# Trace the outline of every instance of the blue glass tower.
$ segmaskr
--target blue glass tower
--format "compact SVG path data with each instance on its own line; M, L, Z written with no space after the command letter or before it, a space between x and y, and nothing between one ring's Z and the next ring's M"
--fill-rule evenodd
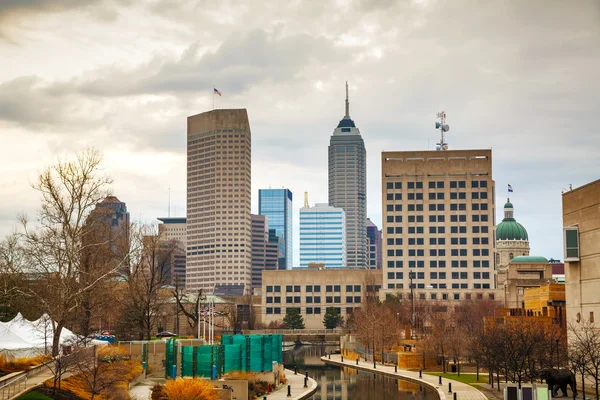
M279 265L279 269L292 269L293 263L292 205L293 197L292 192L288 189L259 189L259 214L268 217L268 229L275 229L276 235L282 239L283 245L283 257L280 261Z

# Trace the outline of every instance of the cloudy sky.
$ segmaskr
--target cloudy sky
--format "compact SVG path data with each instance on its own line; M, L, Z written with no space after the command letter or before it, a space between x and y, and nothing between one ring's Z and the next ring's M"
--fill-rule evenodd
M516 217L528 230L533 254L562 259L561 190L600 178L600 1L503 0L480 2L464 0L262 0L258 1L222 0L1 0L0 9L0 236L15 230L18 212L34 213L40 198L29 186L41 168L92 145L104 152L106 172L114 178L114 193L126 203L134 220L152 221L168 212L168 193L171 189L172 215L185 215L186 116L212 109L212 85L224 94L215 104L221 108L248 108L252 131L252 162L253 210L257 210L257 189L289 187L295 195L295 214L302 203L303 192L308 190L311 202L327 202L327 145L332 131L343 116L344 81L350 81L351 114L366 141L368 161L368 214L377 224L381 224L380 157L381 150L416 150L431 147L439 137L433 128L437 111L445 110L448 116L450 149L492 148L498 204L505 203L507 183L513 185Z

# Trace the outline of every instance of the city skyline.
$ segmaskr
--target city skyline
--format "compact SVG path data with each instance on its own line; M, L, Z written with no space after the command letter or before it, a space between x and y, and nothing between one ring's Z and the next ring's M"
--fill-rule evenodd
M67 9L61 1L34 9L19 4L0 6L0 53L4 60L0 85L0 146L11 149L0 168L0 182L5 200L0 216L0 233L4 236L16 228L16 213L34 215L39 196L29 186L38 170L91 144L105 153L104 169L115 178L113 193L128 204L132 220L150 222L168 213L168 187L172 188L171 216L185 216L185 117L211 109L213 83L223 94L215 103L219 108L248 107L253 133L252 213L258 211L258 188L285 186L295 193L309 192L314 202L327 202L326 148L331 125L339 119L343 82L348 79L353 96L353 116L367 135L368 216L381 227L379 160L381 150L415 150L431 148L438 139L433 128L435 113L444 109L448 115L450 149L493 148L497 204L504 204L507 184L513 185L512 199L519 204L519 221L529 229L531 254L562 259L561 190L597 179L597 162L591 150L600 146L593 110L600 108L595 68L598 63L598 6L585 1L575 8L562 3L532 2L511 7L499 2L474 10L467 2L448 4L424 1L401 4L360 2L343 8L324 1L319 11L298 6L259 13L251 6L245 9L213 4L195 12L162 3L141 3L120 9L102 1ZM150 25L159 37L139 35ZM298 227L298 203L294 209L294 227ZM273 12L281 14L277 24L264 22L273 20ZM502 220L502 210L497 208L496 221ZM229 15L215 22L214 15ZM148 11L148 19L135 18ZM494 20L490 27L480 22Z

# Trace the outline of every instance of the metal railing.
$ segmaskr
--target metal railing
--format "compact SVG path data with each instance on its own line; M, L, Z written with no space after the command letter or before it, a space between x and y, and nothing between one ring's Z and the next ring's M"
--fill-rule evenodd
M28 377L25 372L14 379L10 381L2 386L0 386L0 400L6 400L11 398L27 388L27 381Z

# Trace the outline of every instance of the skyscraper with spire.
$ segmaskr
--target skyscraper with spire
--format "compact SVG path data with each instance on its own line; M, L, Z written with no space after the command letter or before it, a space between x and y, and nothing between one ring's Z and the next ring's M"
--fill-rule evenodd
M359 130L349 115L348 83L346 83L345 115L333 132L328 149L328 166L329 204L334 207L341 207L345 211L346 225L347 267L367 268L368 259L367 254L367 218L366 207L367 203L366 192L366 149Z

